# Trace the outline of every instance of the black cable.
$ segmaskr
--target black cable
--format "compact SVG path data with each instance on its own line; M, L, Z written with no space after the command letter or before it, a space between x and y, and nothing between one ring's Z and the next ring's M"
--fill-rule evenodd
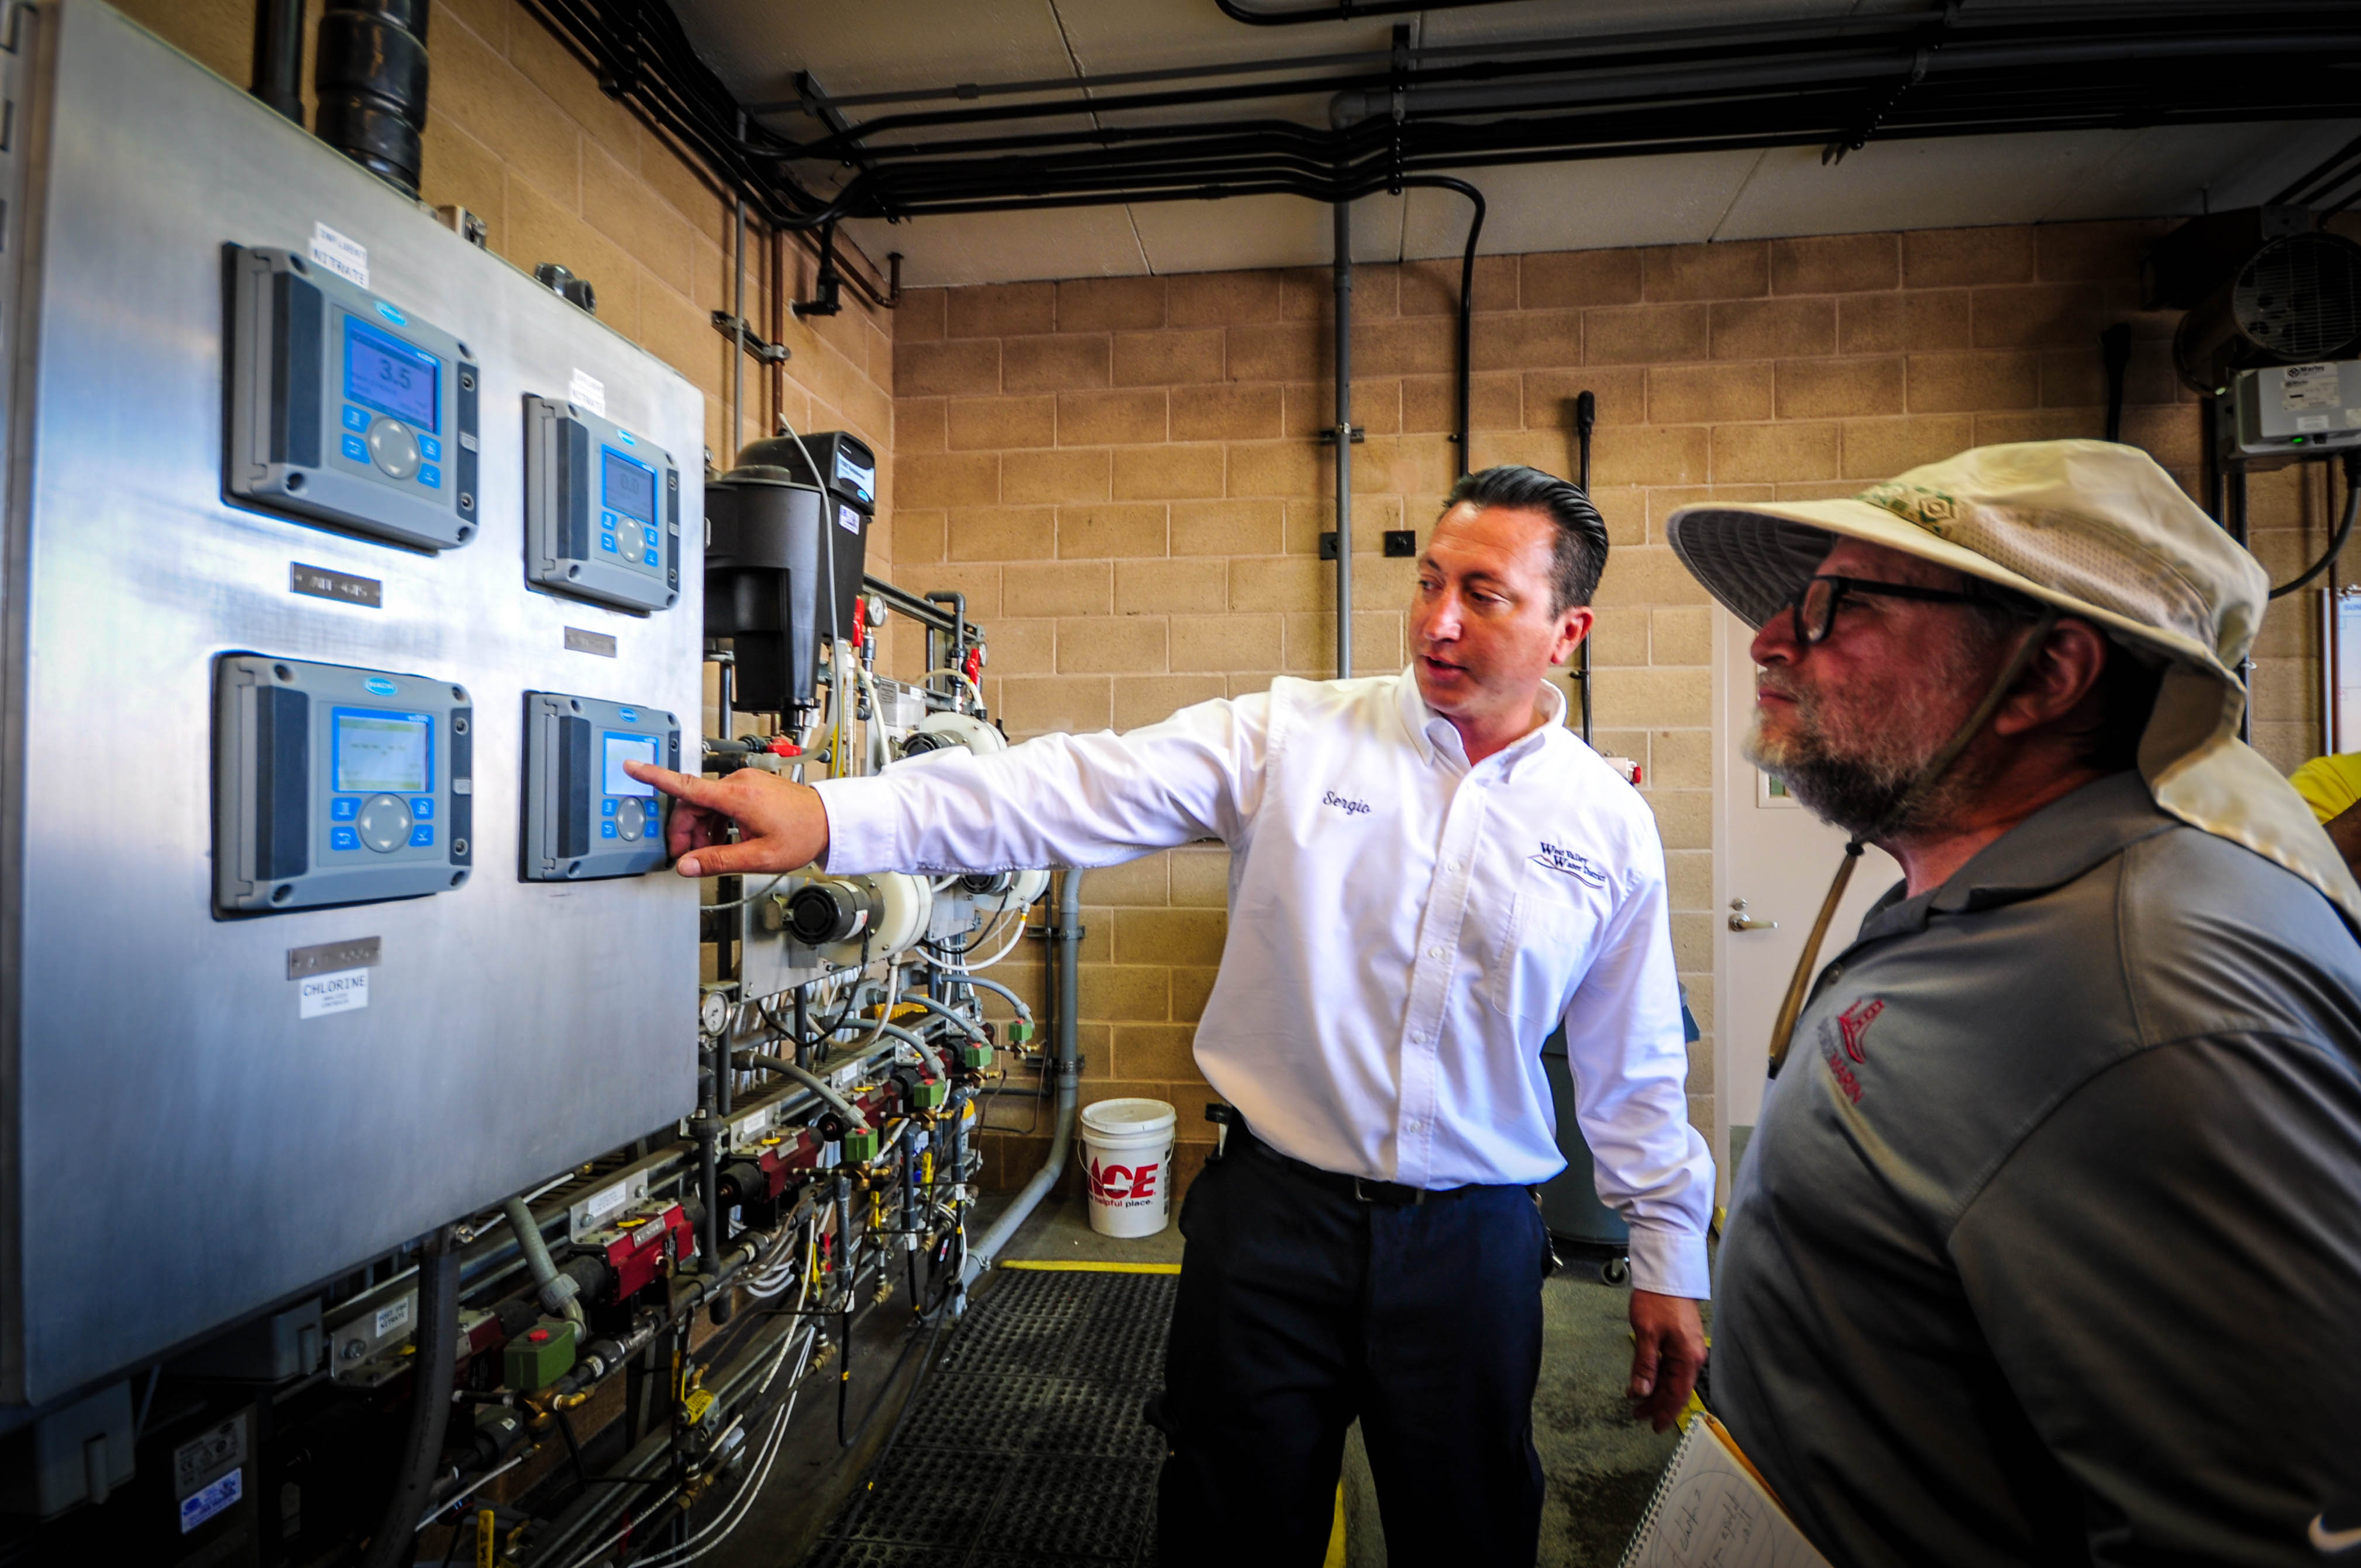
M2347 491L2344 511L2324 554L2296 577L2284 585L2269 589L2268 598L2278 599L2304 587L2329 568L2348 543L2356 525L2357 506L2361 506L2361 453L2347 453L2342 459Z
M416 1292L419 1317L414 1337L418 1352L412 1363L412 1409L401 1468L384 1513L361 1560L361 1568L391 1568L413 1561L417 1524L431 1502L451 1404L450 1392L456 1366L461 1259L452 1226L445 1225L426 1238L420 1259Z

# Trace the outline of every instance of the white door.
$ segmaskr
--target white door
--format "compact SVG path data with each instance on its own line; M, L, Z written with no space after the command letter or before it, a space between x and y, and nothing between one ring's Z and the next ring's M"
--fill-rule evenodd
M1741 746L1752 718L1755 666L1749 652L1752 633L1735 617L1717 608L1715 940L1715 1156L1719 1173L1718 1198L1726 1201L1736 1159L1756 1120L1764 1089L1771 1026L1810 928L1842 856L1844 835L1811 816L1742 755ZM1899 866L1881 850L1868 848L1824 938L1818 962L1824 963L1849 944L1869 906L1902 876Z

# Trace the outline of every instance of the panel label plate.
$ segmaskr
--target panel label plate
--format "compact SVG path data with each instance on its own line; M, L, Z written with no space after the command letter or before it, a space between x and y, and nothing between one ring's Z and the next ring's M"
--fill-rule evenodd
M301 981L299 1017L308 1019L329 1014L363 1010L368 1006L368 969L357 968L335 972L314 975Z
M291 590L297 594L372 608L382 608L382 586L380 580L330 570L300 563L291 563Z
M287 979L297 980L311 975L377 965L381 958L381 938L372 936L342 942L322 944L289 949Z
M593 654L615 659L619 653L619 641L612 635L592 631L569 626L564 629L564 641L566 651Z
M370 284L368 255L366 246L321 223L315 224L308 252L311 260L361 288L368 289Z

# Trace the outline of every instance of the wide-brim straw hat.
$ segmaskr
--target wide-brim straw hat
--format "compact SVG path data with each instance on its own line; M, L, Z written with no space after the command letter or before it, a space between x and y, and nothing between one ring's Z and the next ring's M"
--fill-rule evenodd
M2155 708L2139 745L2138 766L2158 806L2175 817L2256 851L2318 887L2361 932L2361 889L2308 807L2279 773L2237 737L2247 693L2237 671L2262 621L2269 579L2252 555L2230 538L2148 455L2130 446L2085 439L1982 446L1909 471L1849 499L1693 506L1675 510L1666 527L1674 552L1715 598L1754 629L1783 608L1840 537L1883 546L2021 593L2095 624L2114 640L2168 661Z

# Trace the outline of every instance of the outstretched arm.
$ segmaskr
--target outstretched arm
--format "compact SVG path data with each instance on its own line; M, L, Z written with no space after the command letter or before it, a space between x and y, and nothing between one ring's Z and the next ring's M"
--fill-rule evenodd
M965 872L1057 865L1099 866L1206 837L1235 844L1259 799L1270 728L1270 699L1260 695L1196 705L1158 724L1123 734L1047 735L992 756L949 750L897 765L876 776L826 781L815 789L749 769L717 782L631 763L631 776L679 799L667 833L682 875L792 872L825 856L830 872ZM741 841L725 842L733 822Z

